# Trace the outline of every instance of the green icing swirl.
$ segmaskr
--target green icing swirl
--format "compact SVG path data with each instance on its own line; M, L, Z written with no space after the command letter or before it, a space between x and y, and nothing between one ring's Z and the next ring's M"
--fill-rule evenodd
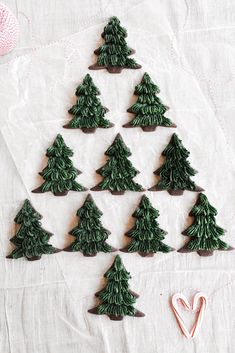
M104 154L110 157L106 164L96 172L103 176L103 180L98 185L98 190L123 191L129 190L132 191L143 191L142 186L132 180L139 172L132 164L128 159L131 154L130 150L125 144L120 134L118 134L112 144ZM90 190L96 190L96 187Z
M10 258L17 259L21 257L25 257L29 259L36 257L40 258L42 254L52 254L59 251L47 242L53 234L42 228L40 220L43 218L32 206L29 200L25 200L23 206L16 216L14 220L20 226L14 237L9 240L16 246L16 247L8 257Z
M128 68L133 69L140 68L140 64L139 66L134 59L128 58L129 55L133 54L133 50L128 46L126 42L125 37L127 37L127 33L126 29L121 26L118 17L112 17L108 23L104 28L102 36L105 42L102 46L95 50L95 54L98 55L97 66L112 67L117 67Z
M226 243L219 238L225 234L225 230L217 225L215 217L217 215L217 211L209 202L205 194L201 193L200 192L197 202L192 209L189 216L194 216L194 220L193 224L186 229L183 233L191 238L185 247L193 251L204 250L227 250L231 247Z
M146 254L159 252L167 253L173 250L172 248L162 242L164 239L167 232L161 229L156 219L159 217L159 211L154 208L151 204L149 199L144 195L142 198L138 207L133 214L136 220L134 227L127 232L126 235L132 238L132 242L127 248L127 252L137 252Z
M136 103L131 106L127 111L135 114L135 118L129 123L133 127L160 126L171 127L175 127L175 125L170 119L165 117L164 115L168 108L161 102L160 98L155 95L160 92L160 91L157 85L153 83L149 75L145 73L142 79L141 83L136 86L134 94L138 96Z
M73 157L73 152L65 143L62 136L58 134L52 146L47 149L48 164L43 170L40 174L45 181L41 186L32 192L42 192L42 193L50 191L56 195L66 195L69 190L78 191L82 191L87 190L75 181L76 178L79 172L73 165L73 164L69 157Z
M99 292L98 296L102 303L98 307L98 314L104 314L118 316L134 316L137 311L133 306L136 301L135 297L129 289L129 285L128 282L131 277L129 272L125 268L119 255L117 255L113 264L108 271L103 275L109 280L106 286L103 290Z
M197 171L191 167L187 159L190 153L186 149L183 145L182 142L174 132L169 143L162 153L165 158L165 161L161 167L154 172L156 175L160 176L160 180L156 186L157 190L182 190L199 191L200 188L192 181L190 177L196 175Z
M99 90L94 84L93 80L89 74L87 74L84 79L81 85L77 88L76 92L76 96L79 97L75 105L70 108L68 112L74 116L71 122L63 127L75 129L80 128L80 129L85 128L89 129L92 128L108 128L112 126L109 120L105 119L104 117L108 109L101 105L100 99L96 96L100 94Z
M99 252L112 252L114 249L110 245L105 242L110 234L110 231L104 228L100 220L102 213L98 208L90 195L88 195L82 207L77 210L77 215L80 219L78 226L71 230L69 233L76 238L72 245L70 246L71 251L81 251L84 255L88 256L93 255Z

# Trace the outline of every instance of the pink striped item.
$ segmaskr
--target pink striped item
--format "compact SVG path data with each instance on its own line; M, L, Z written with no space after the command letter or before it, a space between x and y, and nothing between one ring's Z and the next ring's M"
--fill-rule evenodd
M204 293L200 292L197 292L193 298L192 302L192 306L191 307L187 299L183 294L179 293L174 294L172 297L171 302L171 306L174 314L177 320L179 326L184 336L189 339L190 338L194 338L203 320L204 315L207 305L207 297ZM197 307L198 303L198 301L200 301L200 305L196 320L191 331L189 332L179 311L178 302L179 300L183 306L185 310L190 310L195 311Z
M1 3L0 4L0 54L1 56L6 54L10 52L16 45L19 37L19 24L15 16L8 7Z

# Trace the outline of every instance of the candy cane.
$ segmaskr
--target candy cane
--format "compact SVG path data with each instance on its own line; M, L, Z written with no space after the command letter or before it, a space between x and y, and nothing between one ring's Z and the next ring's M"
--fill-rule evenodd
M192 310L195 310L197 306L198 300L202 301L201 302L200 308L199 311L195 324L192 329L190 333L191 337L194 338L197 332L201 325L204 315L207 305L207 296L201 292L199 292L193 297L192 306Z
M192 308L190 305L187 299L183 294L179 293L174 294L172 297L171 302L171 306L178 323L181 330L185 337L189 339L190 338L194 338L198 330L201 325L207 305L207 296L201 292L197 292L193 298L192 303ZM199 312L195 323L191 331L189 332L185 325L185 324L182 317L179 312L178 301L180 301L182 305L183 305L185 310L195 310L197 306L197 304L200 299L200 303L201 301Z
M177 293L173 295L171 303L172 305L172 309L178 322L180 328L182 332L185 336L186 338L190 338L191 336L191 335L186 327L184 322L178 310L178 300L180 300L185 309L186 310L190 310L190 305L188 301L184 295L180 293Z

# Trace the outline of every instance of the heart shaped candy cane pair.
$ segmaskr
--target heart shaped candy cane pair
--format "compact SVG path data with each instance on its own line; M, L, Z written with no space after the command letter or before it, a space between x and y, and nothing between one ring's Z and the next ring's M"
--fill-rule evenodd
M207 305L207 297L204 293L200 292L197 292L193 298L192 302L192 306L191 307L187 299L183 294L179 293L177 293L172 296L171 303L172 309L182 332L188 339L190 338L194 338L198 330L201 325ZM188 331L182 318L182 317L179 312L178 301L180 301L183 306L184 306L185 310L190 310L194 311L197 308L198 302L200 299L200 305L196 320L193 327L190 332Z

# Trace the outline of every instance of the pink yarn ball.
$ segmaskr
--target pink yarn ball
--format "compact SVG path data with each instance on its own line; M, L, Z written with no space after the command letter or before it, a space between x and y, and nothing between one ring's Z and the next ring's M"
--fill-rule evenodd
M17 20L15 16L8 7L0 3L0 55L4 55L11 51L16 45L17 42L19 37L19 25Z

